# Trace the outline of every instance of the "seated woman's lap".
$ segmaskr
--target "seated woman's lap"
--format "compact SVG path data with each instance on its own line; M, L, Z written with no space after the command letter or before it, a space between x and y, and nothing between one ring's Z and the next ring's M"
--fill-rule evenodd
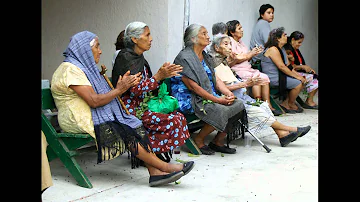
M297 79L291 77L287 77L287 81L286 88L288 89L292 89L296 87L301 84L301 81ZM279 80L278 78L276 79L271 79L270 81L270 85L271 87L278 86L279 86Z

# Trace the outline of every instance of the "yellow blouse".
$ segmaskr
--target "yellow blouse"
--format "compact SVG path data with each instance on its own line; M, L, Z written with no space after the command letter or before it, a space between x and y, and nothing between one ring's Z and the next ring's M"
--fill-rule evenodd
M95 137L94 125L93 122L91 112L89 105L74 91L68 86L73 85L86 85L91 86L91 84L82 70L71 63L67 62L62 62L54 73L51 82L51 91L58 110L58 121L61 128L63 130L70 133L89 133L94 139Z
M79 68L71 63L67 62L62 62L54 73L51 82L51 90L56 106L58 110L58 121L61 128L63 130L70 133L87 133L91 135L95 139L96 139L93 121L90 107L78 94L69 87L71 85L85 85L92 86L88 79L85 73ZM102 160L110 160L115 158L125 152L125 144L123 140L121 140L113 145L120 149L116 149L107 147L102 147L101 156Z

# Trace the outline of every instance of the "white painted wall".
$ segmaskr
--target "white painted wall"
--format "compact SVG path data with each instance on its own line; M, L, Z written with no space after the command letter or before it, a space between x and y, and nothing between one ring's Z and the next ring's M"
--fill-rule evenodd
M111 76L111 61L115 48L114 44L118 34L129 23L133 21L143 21L149 25L153 41L151 49L144 54L154 73L166 61L172 62L177 54L182 49L184 10L184 0L104 0L100 1L92 0L43 0L42 5L42 71L42 79L51 80L52 74L64 58L62 54L68 44L70 37L80 31L87 30L97 34L100 38L102 53L99 66L104 63L108 70L106 75ZM239 20L244 29L244 43L249 44L252 28L258 17L258 11L260 6L265 3L270 3L275 9L275 20L270 24L272 28L283 26L288 34L296 30L303 31L305 38L301 50L308 64L318 71L318 0L270 0L266 1L260 0L190 0L190 15L189 24L198 23L207 27L210 37L212 24L222 21Z

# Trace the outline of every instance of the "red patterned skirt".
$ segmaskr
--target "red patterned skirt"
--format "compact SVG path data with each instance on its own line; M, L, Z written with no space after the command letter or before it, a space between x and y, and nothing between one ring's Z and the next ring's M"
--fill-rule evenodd
M157 154L171 151L176 148L184 144L186 139L190 137L186 119L182 113L176 111L168 114L156 113L157 112L146 111L142 117L142 121L144 126L149 133L148 134L149 140L151 144L153 152Z

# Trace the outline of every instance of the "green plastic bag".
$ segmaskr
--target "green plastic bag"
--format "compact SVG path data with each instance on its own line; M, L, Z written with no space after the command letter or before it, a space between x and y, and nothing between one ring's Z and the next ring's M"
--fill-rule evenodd
M166 83L163 82L160 86L157 97L152 97L148 102L148 109L154 112L156 112L166 114L170 113L174 111L179 108L178 100L174 97L169 95L168 96L169 92L167 92L167 87Z

